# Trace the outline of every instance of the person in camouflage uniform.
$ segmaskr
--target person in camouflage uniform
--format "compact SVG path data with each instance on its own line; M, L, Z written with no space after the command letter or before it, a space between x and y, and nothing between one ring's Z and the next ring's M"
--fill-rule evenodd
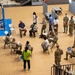
M59 45L55 46L57 47L57 49L54 54L55 58L55 64L58 66L60 66L61 58L61 54L62 56L63 52L59 47Z
M72 48L75 48L75 21L74 24L74 42Z
M72 36L73 34L74 23L73 16L71 16L71 18L69 22L69 36Z
M69 19L66 13L65 16L63 19L63 21L64 33L67 33L68 29L68 23Z
M14 37L11 43L11 54L13 49L15 50L13 51L20 50L20 52L22 48L22 44L21 43L17 43L15 40L15 39Z
M10 34L7 34L4 40L4 50L7 44L10 49L11 37L10 39Z
M44 30L45 33L46 25L46 21L44 17L41 24L42 24L41 32L41 36Z

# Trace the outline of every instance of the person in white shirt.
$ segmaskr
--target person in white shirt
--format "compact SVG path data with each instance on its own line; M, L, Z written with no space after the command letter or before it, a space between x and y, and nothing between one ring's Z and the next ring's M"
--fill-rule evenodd
M53 22L55 24L53 25L54 31L57 36L58 32L58 25L59 21L57 17L56 16Z
M49 45L49 42L47 38L44 38L44 42L46 47L50 46Z
M33 23L37 24L37 17L36 12L33 12Z
M48 55L49 54L49 50L50 46L48 39L45 37L44 36L44 41L41 45L43 49L43 53L47 51L48 51Z

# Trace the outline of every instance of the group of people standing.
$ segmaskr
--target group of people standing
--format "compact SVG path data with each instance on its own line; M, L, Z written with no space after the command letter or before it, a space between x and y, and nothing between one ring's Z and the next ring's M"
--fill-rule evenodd
M75 28L74 27L75 23L72 15L70 18L66 15L68 14L66 13L63 19L63 21L64 33L68 33L69 30L69 36L73 36L73 31Z

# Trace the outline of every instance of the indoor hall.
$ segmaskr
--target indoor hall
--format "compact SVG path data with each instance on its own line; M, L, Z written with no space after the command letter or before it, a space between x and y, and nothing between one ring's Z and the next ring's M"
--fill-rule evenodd
M15 40L21 42L23 46L22 51L24 48L24 46L27 40L31 42L30 43L33 47L34 48L33 51L31 59L30 58L31 63L31 67L30 71L26 70L27 71L23 71L23 61L21 60L19 61L15 60L16 56L15 54L10 54L10 50L9 48L3 49L4 41L3 42L3 37L4 36L0 37L0 74L3 75L44 75L48 74L46 75L51 75L51 66L53 66L54 62L54 53L56 49L56 47L53 48L53 52L50 52L50 55L46 54L48 53L43 54L43 50L42 49L41 44L43 41L43 39L39 38L39 36L41 32L41 26L43 25L39 24L42 20L42 19L44 16L43 11L43 7L41 6L25 6L21 7L8 7L4 8L5 10L5 18L11 18L12 20L12 24L13 24L15 29L12 34L13 37L17 39ZM64 60L65 56L65 53L67 49L67 47L72 46L74 42L74 36L70 37L69 38L68 34L64 34L63 31L63 18L65 14L66 13L67 13L69 17L73 15L73 13L72 15L69 11L69 5L67 4L60 4L58 5L48 5L48 12L51 12L52 8L52 7L57 6L62 8L63 10L62 9L62 13L63 14L59 15L59 22L58 37L58 43L60 47L63 51L64 52L62 56L61 62L62 66L64 64L69 64L73 62L73 61L70 60L72 59L66 60L68 61ZM37 31L36 36L35 38L29 37L29 34L30 26L33 22L33 15L32 15L34 11L35 11L38 17L38 33ZM27 33L25 37L24 35L21 39L19 35L19 30L18 25L20 20L21 20L25 23L27 31ZM49 26L48 22L47 25L48 26Z

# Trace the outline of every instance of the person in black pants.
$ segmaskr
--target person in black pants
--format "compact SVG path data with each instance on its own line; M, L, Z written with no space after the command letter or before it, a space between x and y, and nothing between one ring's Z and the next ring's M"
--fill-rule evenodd
M29 41L26 41L25 47L29 47L28 48L31 52L32 54L33 48L32 46L31 46Z
M30 37L34 36L33 37L37 36L35 34L36 31L35 28L35 23L34 23L30 26L31 30L30 28L29 33Z
M23 67L25 71L26 69L26 61L28 64L28 70L30 70L30 61L31 51L27 48L29 47L25 47L25 49L22 54L23 56L23 60L24 64Z

